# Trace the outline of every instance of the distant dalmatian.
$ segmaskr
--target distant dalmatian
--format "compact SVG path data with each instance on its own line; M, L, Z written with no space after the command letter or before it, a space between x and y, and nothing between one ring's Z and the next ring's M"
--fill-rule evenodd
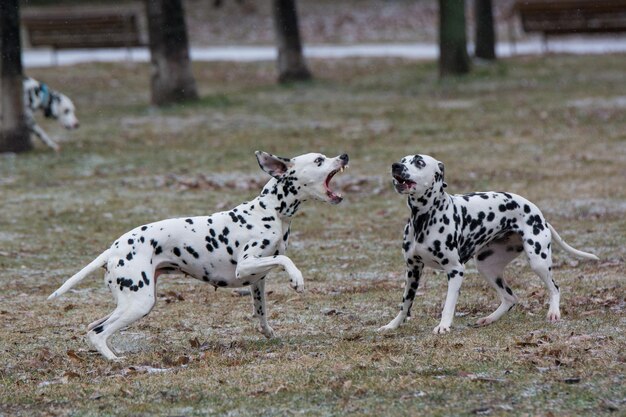
M304 291L304 281L300 271L285 254L292 218L304 202L310 199L339 204L343 197L330 189L330 181L336 173L345 171L349 159L347 153L331 158L313 152L290 159L278 157L264 152L257 152L256 157L261 168L273 177L266 185L259 196L232 209L205 217L174 218L140 226L124 234L92 262L68 280L47 299L59 297L99 267L106 268L104 280L117 302L117 308L108 315L88 325L88 338L95 348L109 360L119 359L109 346L108 339L116 332L148 314L155 304L157 278L162 274L177 271L206 282L216 287L251 287L254 304L254 314L260 321L260 331L270 339L275 333L268 323L265 302L265 277L273 268L282 267L289 274L291 287L298 292Z
M79 127L79 122L75 114L75 107L71 100L65 95L53 90L49 89L47 85L32 78L25 77L23 81L24 97L24 103L28 129L49 147L58 152L61 147L53 140L46 133L37 123L34 118L34 113L41 108L45 117L57 119L62 126L69 130L75 129Z
M379 331L397 329L409 315L422 272L425 266L445 271L448 278L448 290L440 324L434 328L434 333L444 333L449 331L452 323L457 299L464 276L464 264L474 256L478 270L497 292L501 302L500 306L491 314L478 320L477 325L487 325L496 321L516 304L517 299L503 277L503 269L522 252L526 253L533 271L542 279L549 291L550 298L547 320L554 322L560 319L560 291L552 276L551 242L553 238L567 253L581 258L598 260L595 255L577 250L565 243L535 205L521 196L504 192L483 192L460 195L450 195L444 191L444 164L427 155L410 155L392 165L393 184L398 193L408 195L408 205L412 213L404 231L403 251L407 267L406 283L400 313L388 324Z

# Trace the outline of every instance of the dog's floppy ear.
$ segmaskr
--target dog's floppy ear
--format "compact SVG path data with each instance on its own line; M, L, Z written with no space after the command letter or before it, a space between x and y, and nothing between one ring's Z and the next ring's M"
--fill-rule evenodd
M438 167L440 171L441 174L441 178L443 181L445 177L445 168L443 163L442 162L438 162ZM444 181L443 182L443 187L445 188L447 187L447 183Z
M280 157L261 151L256 151L255 154L257 158L258 163L262 170L263 170L273 177L277 178L281 176L286 173L289 168L293 165L289 159Z

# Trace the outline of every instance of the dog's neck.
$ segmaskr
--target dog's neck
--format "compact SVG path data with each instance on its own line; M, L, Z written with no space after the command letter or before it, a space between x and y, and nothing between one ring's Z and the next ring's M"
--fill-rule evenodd
M284 176L279 178L272 178L265 186L258 199L259 203L262 207L275 210L279 218L285 219L289 219L295 215L304 199L297 197L298 190L293 177Z
M53 91L48 89L47 85L41 82L39 93L40 102L39 107L43 110L45 118L57 118L53 110L53 106L56 102L61 101L57 93Z
M436 183L424 193L420 196L410 194L408 198L408 205L411 210L411 217L419 216L434 210L439 210L441 207L446 205L449 199L449 195L444 191L444 187L442 183Z
M443 211L447 209L449 202L449 196L443 189L443 184L434 184L426 193L421 196L409 195L408 200L408 205L411 210L410 224L412 225L414 238L419 244L425 241L425 233L433 216L439 211Z

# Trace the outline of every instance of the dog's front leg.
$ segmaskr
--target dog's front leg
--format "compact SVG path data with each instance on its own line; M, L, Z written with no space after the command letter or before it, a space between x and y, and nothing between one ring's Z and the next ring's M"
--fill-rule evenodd
M32 132L36 134L45 144L56 152L60 151L60 146L47 135L46 132L36 123L29 126Z
M448 290L440 324L433 329L434 333L439 334L449 332L454 316L455 308L460 290L460 288L464 278L464 265L458 265L446 270L448 279Z
M266 309L265 288L265 282L264 277L258 281L251 285L253 301L254 305L254 315L259 319L260 323L260 332L268 338L274 337L274 332L272 328L267 321Z
M304 292L304 283L302 274L289 257L282 255L278 255L262 257L253 255L249 252L244 252L237 263L236 274L237 279L243 279L247 277L251 277L265 275L271 270L278 266L282 266L289 276L291 287L298 292Z
M419 282L423 268L423 263L411 260L411 261L407 263L406 282L403 297L401 309L397 316L388 324L379 328L378 331L382 331L393 330L399 327L406 319L410 314L411 309L415 295L419 285Z

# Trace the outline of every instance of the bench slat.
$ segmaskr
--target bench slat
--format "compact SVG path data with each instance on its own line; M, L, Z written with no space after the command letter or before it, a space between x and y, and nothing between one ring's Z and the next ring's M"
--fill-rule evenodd
M100 6L101 7L84 7L76 8L64 7L27 9L22 15L22 23L31 46L35 47L42 46L52 47L56 49L114 47L146 46L147 42L141 27L142 8L135 6L114 9Z
M520 15L524 32L541 32L547 34L592 33L609 32L626 32L626 0L554 0L550 1L540 0L519 0L515 3L514 10Z

